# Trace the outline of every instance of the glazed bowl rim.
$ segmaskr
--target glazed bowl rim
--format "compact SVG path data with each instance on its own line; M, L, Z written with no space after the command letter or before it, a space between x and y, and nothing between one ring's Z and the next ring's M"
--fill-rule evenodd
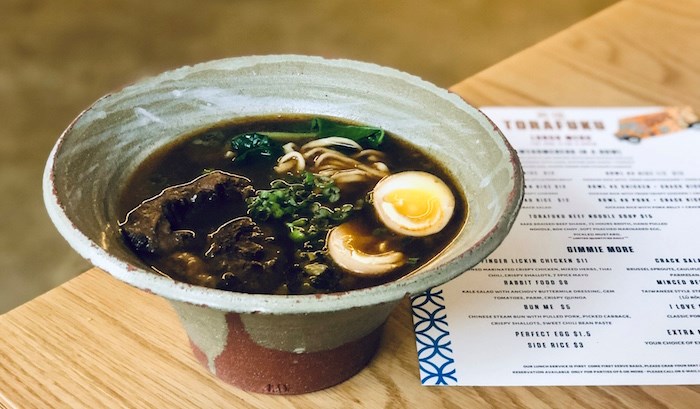
M299 63L328 65L345 68L355 71L376 73L404 81L407 85L426 89L475 119L490 133L490 137L499 139L512 167L512 187L502 213L494 227L475 244L447 262L418 274L376 286L336 293L301 295L281 295L240 293L203 287L176 281L125 261L111 254L89 238L72 223L57 195L54 184L56 156L60 147L77 122L93 109L97 103L122 91L103 96L79 114L61 134L49 155L42 179L44 202L50 217L59 232L78 253L94 265L118 279L135 287L171 300L228 311L247 313L292 314L317 313L354 308L398 301L408 295L415 295L453 279L478 263L495 249L507 234L514 222L522 201L524 177L517 154L500 131L481 111L470 105L457 95L415 76L396 69L371 63L345 59L329 59L313 56L285 54L275 55L234 57L204 62L171 70L137 82L125 88L146 84L150 81L158 81L161 77L183 71L197 69L212 64L242 64Z

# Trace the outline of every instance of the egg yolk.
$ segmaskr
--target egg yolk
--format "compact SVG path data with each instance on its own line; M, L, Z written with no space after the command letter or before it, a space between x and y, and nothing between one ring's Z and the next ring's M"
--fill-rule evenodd
M393 190L384 197L384 202L392 205L398 214L416 223L433 220L439 216L440 212L440 203L438 198L433 194L425 190L405 188Z

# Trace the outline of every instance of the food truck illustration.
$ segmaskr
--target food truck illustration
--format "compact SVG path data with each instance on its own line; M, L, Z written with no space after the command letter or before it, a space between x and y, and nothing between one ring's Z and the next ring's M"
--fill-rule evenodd
M670 107L659 112L620 119L619 124L619 129L615 134L618 138L632 142L637 143L646 138L665 134L685 129L696 124L700 123L698 116L693 112L692 108L686 106L682 107Z

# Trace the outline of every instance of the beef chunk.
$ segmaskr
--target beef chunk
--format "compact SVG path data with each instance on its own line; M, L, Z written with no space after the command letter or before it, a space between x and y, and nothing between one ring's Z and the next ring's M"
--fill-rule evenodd
M216 257L228 253L234 252L240 256L252 260L259 259L261 253L264 249L263 245L257 242L261 240L264 236L259 226L249 217L239 217L228 222L221 226L214 232L208 236L208 249L205 255L209 257Z
M209 202L222 200L227 201L243 201L254 194L254 190L249 179L221 171L212 171L195 179L191 182L166 188L159 194L152 198L146 200L127 214L126 219L120 226L122 233L126 240L137 253L149 255L163 255L177 250L186 248L187 244L194 239L194 233L186 229L179 229L178 226L188 213Z
M283 278L282 268L284 264L280 260L282 253L279 247L274 244L274 239L263 233L259 226L249 217L239 217L228 222L220 227L208 236L208 249L205 254L205 261L212 266L214 270L219 272L221 279L217 287L221 289L256 293L273 291L280 285Z

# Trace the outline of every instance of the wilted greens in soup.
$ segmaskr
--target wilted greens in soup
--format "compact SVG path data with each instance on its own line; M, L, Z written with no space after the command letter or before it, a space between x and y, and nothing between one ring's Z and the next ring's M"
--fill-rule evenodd
M465 221L467 212L465 201L438 163L418 149L377 128L345 123L336 120L300 116L255 118L198 132L156 152L141 165L130 179L122 194L120 206L125 216L119 225L125 241L141 259L159 273L187 283L240 292L284 294L300 294L343 291L380 284L400 277L420 267L442 250L454 237Z

